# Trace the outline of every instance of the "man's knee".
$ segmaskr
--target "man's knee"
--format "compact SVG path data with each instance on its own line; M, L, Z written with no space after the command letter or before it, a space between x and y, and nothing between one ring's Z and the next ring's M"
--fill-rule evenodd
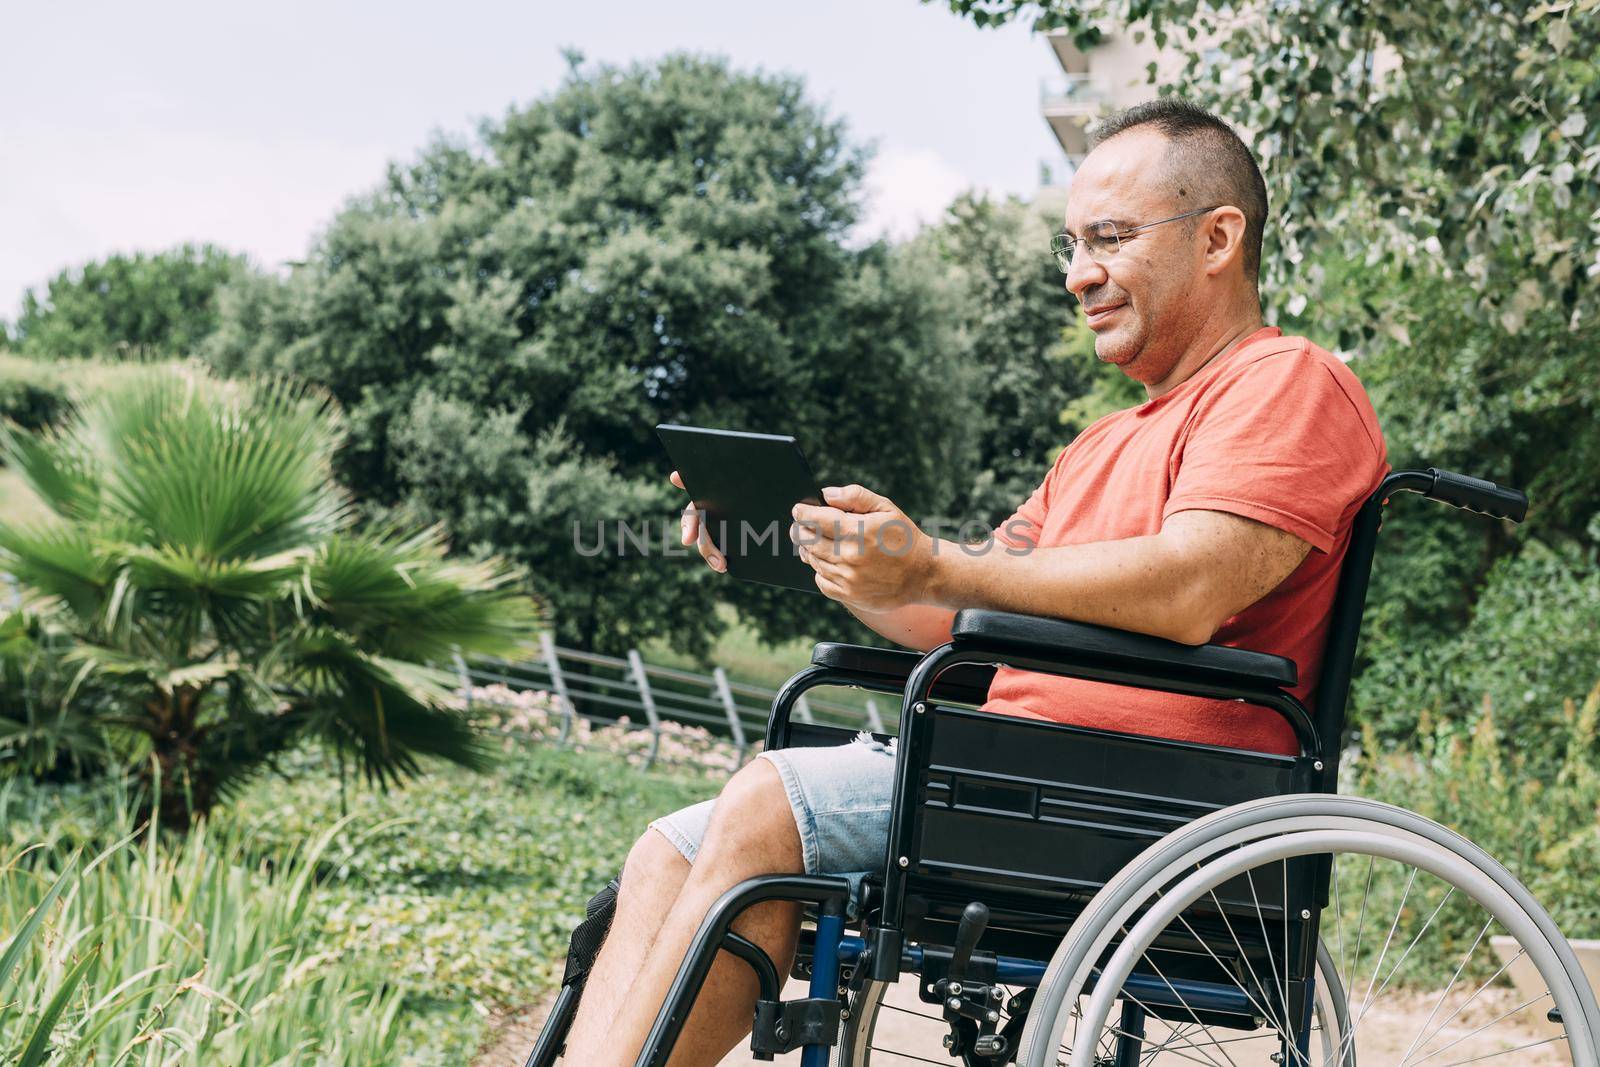
M623 885L638 885L655 880L663 876L681 876L687 868L688 862L674 844L662 832L649 827L635 842L625 859L622 878Z
M769 761L759 759L753 761L734 775L725 786L718 798L707 833L707 846L722 855L743 855L773 865L768 869L799 871L803 865L799 834L784 783L777 770Z

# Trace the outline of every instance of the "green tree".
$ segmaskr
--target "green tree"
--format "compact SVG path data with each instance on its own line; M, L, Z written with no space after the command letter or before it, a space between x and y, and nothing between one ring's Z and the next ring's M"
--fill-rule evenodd
M958 198L941 221L896 252L918 269L943 268L966 364L978 369L965 386L973 391L980 428L975 480L961 489L951 506L955 515L999 525L1033 492L1073 431L1063 425L1062 408L1086 389L1097 373L1093 350L1067 343L1077 303L1065 290L1064 279L1048 253L1049 237L1061 224L1042 207L1017 200L996 201L967 194Z
M12 328L14 348L26 354L50 357L122 356L139 359L188 356L216 327L218 320L217 293L224 285L251 273L246 260L208 245L187 245L154 254L116 255L59 273L46 284L42 297L30 289L25 293L20 316Z
M882 244L853 248L845 240L857 217L862 156L792 78L738 73L719 60L679 56L625 69L576 65L559 92L484 124L474 142L439 141L341 214L285 283L247 279L223 298L229 313L207 352L221 369L291 371L328 389L350 413L352 434L338 469L374 514L405 514L446 522L461 542L527 563L562 640L611 651L659 634L696 653L718 632L712 601L728 599L773 639L854 625L842 609L783 591L717 580L693 559L588 559L573 551L572 521L648 518L675 530L678 505L652 425L665 421L796 434L825 481L861 481L883 489L914 514L943 514L966 504L991 460L1005 484L1034 485L1043 468L1038 441L997 437L996 418L1050 409L1049 390L1032 393L1053 337L1032 294L1011 333L1022 352L967 336L984 327L957 274ZM988 277L998 292L1014 277L1041 295L1045 255L1033 251L1038 266ZM978 357L1006 357L995 387ZM995 256L1012 271L1010 244Z
M53 519L24 527L0 522L0 566L56 607L49 622L71 638L60 659L86 682L68 701L126 739L147 776L158 768L174 825L203 814L277 754L309 737L320 739L354 760L370 780L388 784L416 772L423 755L480 767L487 757L471 724L452 708L452 676L429 665L447 662L453 651L505 653L530 633L532 605L510 590L512 573L495 560L472 564L449 560L439 531L356 530L347 497L330 478L331 459L342 431L330 404L285 382L220 382L191 370L151 369L86 400L60 430L37 435L9 429L3 442L11 464L49 507Z
M1296 313L1312 298L1328 302L1321 272L1328 261L1427 265L1466 282L1481 307L1514 333L1536 307L1559 307L1574 325L1600 315L1600 211L1600 0L1510 4L1490 0L1404 5L1312 0L1291 4L1258 0L948 0L951 8L982 27L1030 17L1036 27L1068 31L1081 47L1092 47L1109 34L1145 39L1184 55L1183 69L1160 90L1180 92L1218 111L1252 136L1273 203L1263 290L1280 308ZM1357 337L1409 323L1404 293L1365 287L1348 295L1341 346L1352 347Z

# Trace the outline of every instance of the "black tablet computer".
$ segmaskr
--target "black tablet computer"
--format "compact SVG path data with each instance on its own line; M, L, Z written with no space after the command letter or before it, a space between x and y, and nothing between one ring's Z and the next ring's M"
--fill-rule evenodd
M655 428L692 501L702 510L707 532L727 561L729 574L741 579L818 593L813 570L801 559L789 533L795 503L823 503L819 485L793 437L665 424Z

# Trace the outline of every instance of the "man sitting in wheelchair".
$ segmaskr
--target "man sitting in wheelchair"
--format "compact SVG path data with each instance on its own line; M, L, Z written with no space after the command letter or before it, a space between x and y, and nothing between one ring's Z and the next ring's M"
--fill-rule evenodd
M1321 347L1263 324L1257 285L1267 207L1263 178L1248 148L1224 122L1192 105L1168 97L1108 118L1073 180L1062 232L1052 250L1095 336L1096 354L1145 386L1148 401L1098 420L1061 452L1039 486L981 552L922 533L890 500L858 484L825 489L825 506L798 505L793 533L821 591L880 634L919 651L948 642L956 610L977 607L1098 624L1195 645L1211 642L1276 653L1298 664L1297 698L1313 691L1352 520L1387 472L1385 447L1372 407L1354 373ZM894 763L891 749L865 737L842 747L769 750L733 776L718 798L656 819L627 857L611 930L590 974L566 1046L568 1064L632 1065L698 926L717 897L749 877L777 872L845 874L883 869ZM1281 715L1247 704L999 668L983 710L1264 752L1295 754L1297 738ZM749 967L724 953L710 974L673 1054L673 1064L714 1064L749 1031L758 986ZM735 927L785 970L795 951L800 905L776 900L749 910ZM726 566L686 508L682 533L719 573Z

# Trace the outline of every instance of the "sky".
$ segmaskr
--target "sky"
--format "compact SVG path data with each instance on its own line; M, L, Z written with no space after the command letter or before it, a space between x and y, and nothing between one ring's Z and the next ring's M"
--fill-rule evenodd
M934 217L963 189L1029 195L1038 187L1041 162L1063 171L1062 155L1039 112L1040 81L1058 72L1047 43L1024 26L979 31L942 4L907 0L613 0L605 5L569 2L361 2L282 0L275 4L171 2L43 4L35 0L8 10L5 58L0 64L0 319L14 320L24 292L65 268L118 251L156 251L188 241L215 243L273 269L300 257L346 199L377 184L388 161L411 159L435 132L469 135L481 120L556 90L567 68L561 50L574 47L589 60L625 64L684 50L727 56L737 67L801 75L812 98L846 122L853 139L877 147L865 184L866 211L857 237L903 236Z

